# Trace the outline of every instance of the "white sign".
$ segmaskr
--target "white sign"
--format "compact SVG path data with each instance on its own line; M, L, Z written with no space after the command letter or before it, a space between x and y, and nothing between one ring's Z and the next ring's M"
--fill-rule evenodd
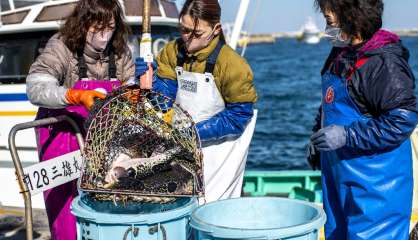
M78 150L73 152L27 167L23 169L24 173L24 181L32 195L36 194L55 187L73 180L80 177L82 163L82 159L80 150Z

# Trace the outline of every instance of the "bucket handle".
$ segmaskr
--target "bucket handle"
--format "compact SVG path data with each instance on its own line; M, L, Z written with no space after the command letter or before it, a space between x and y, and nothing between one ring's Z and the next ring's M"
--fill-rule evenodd
M161 228L162 236L163 236L162 240L167 240L167 235L165 227L159 223L157 225L151 226L148 230L148 231L150 235L154 235L156 232L158 235L157 234L157 238L159 236L159 231Z
M127 240L128 236L128 234L132 231L133 236L136 237L137 237L139 232L139 228L132 226L130 226L125 232L123 238L123 240Z

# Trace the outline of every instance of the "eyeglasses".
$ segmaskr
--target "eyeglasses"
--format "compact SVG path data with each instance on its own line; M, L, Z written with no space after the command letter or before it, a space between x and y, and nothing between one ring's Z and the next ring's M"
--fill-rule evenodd
M189 37L198 39L205 35L209 36L213 33L214 29L207 34L204 34L207 32L200 30L196 30L180 25L179 30L180 33L186 35L188 35L193 34Z

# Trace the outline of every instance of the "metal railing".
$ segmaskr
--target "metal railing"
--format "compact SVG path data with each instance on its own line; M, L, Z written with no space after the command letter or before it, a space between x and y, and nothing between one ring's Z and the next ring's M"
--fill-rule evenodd
M25 206L25 216L26 238L28 240L33 240L33 224L32 209L31 194L28 187L24 181L24 174L21 161L18 155L16 144L16 135L19 131L32 128L53 124L60 122L67 121L72 127L75 131L77 140L81 150L84 148L84 143L82 135L80 130L78 126L74 120L67 116L62 115L62 116L47 118L18 124L13 127L10 132L8 142L10 151L12 158L16 171L17 179L20 189L20 191L23 195Z

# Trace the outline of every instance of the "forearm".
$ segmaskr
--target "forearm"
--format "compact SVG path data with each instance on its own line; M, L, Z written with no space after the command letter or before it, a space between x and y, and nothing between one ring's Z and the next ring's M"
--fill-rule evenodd
M418 114L415 112L403 109L395 109L376 118L372 118L367 121L357 121L348 126L345 127L347 134L347 147L348 147L362 151L381 151L390 150L400 145L408 138L415 128L418 121Z
M68 105L66 99L65 95L67 90L66 88L57 84L58 80L54 77L52 75L40 73L34 73L28 75L26 82L26 91L30 102L37 106L49 108L63 108Z
M235 139L241 136L253 115L253 103L234 103L232 104L227 104L225 109L217 114L211 118L207 120L197 123L197 128L201 142L216 142L225 140L230 139Z

